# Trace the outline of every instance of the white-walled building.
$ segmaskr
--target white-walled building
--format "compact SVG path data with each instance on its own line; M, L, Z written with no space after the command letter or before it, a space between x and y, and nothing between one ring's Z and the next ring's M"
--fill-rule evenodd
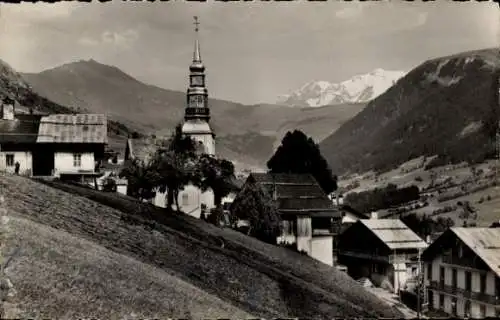
M462 318L467 316L473 318L500 317L500 228L450 228L438 237L423 253L422 259L425 263L425 275L426 297L429 309L441 311L451 316Z
M419 274L418 256L428 245L399 219L371 219L360 219L339 235L338 250L338 263L347 266L349 275L355 279L368 278L377 286L384 286L384 282L391 287L391 291L396 293L404 287L407 280Z
M321 188L314 177L308 174L291 174L251 173L243 186L242 191L247 185L255 183L267 191L277 206L281 219L281 234L277 239L277 243L283 245L292 245L299 251L303 251L308 255L328 265L334 265L334 254L336 239L341 223L341 212L333 206L331 201ZM239 194L235 200L237 201ZM244 219L246 217L238 217Z
M107 121L105 115L97 114L54 114L50 115L28 114L16 114L15 110L16 102L6 97L1 103L0 110L0 171L14 173L16 169L16 163L19 167L19 174L31 176L80 177L99 175L96 171L96 162L103 160L105 147L107 143Z

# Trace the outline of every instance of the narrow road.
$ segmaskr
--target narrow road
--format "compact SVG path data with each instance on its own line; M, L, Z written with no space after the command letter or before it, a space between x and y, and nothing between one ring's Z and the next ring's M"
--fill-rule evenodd
M405 305L401 302L399 300L395 295L383 289L374 287L372 288L365 288L374 294L378 297L397 309L402 313L406 319L412 319L417 318L417 312L416 312ZM424 319L427 318L421 315L420 318Z

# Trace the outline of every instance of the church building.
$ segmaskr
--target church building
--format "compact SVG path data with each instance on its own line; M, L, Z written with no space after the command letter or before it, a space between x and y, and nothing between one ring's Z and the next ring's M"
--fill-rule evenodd
M205 85L205 67L201 59L200 45L198 37L199 25L197 18L195 16L196 36L192 63L190 66L189 86L187 90L187 105L185 109L184 122L182 128L183 134L191 137L194 141L199 143L201 152L215 157L215 135L209 124L210 118L210 111L208 103L208 91ZM203 193L198 187L191 185L186 185L179 195L178 202L182 211L195 217L199 218L202 212L202 205L206 206L207 211L215 207L213 191L209 190Z
M205 67L201 59L200 45L198 36L196 36L192 64L190 65L189 86L187 90L187 102L182 129L183 134L190 137L199 144L199 151L215 157L215 135L209 124L210 118L210 111L208 103L208 91L205 85ZM214 200L214 196L212 191L202 192L198 187L191 185L186 185L183 190L179 192L178 202L181 210L185 213L200 219L203 207L208 212L215 207ZM136 139L128 139L125 154L125 160L136 157L146 161L149 156L154 152L155 148L151 148L151 144L145 143ZM155 206L166 207L167 203L166 193L156 192L156 196L151 201ZM195 16L196 34L198 35L198 28L199 22ZM147 154L140 151L148 148Z

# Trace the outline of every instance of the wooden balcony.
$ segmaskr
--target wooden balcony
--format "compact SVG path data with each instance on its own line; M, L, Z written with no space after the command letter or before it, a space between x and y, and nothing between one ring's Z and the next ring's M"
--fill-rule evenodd
M448 294L480 302L486 303L491 305L500 306L500 296L495 296L484 293L475 292L464 290L466 289L451 286L438 281L430 281L428 288Z

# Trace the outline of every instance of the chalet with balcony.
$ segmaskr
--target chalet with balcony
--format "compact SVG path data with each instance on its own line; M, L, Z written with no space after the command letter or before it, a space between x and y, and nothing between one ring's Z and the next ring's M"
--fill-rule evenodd
M256 183L269 193L272 199L276 202L281 219L281 233L276 242L282 245L293 245L298 251L302 251L314 258L328 265L334 265L334 253L336 240L342 217L340 210L333 205L331 201L311 174L295 174L251 173L244 184Z
M408 279L417 275L420 269L418 261L419 253L428 246L422 239L398 219L373 219L360 219L339 235L337 256L339 263L346 266L349 275L355 279L368 278L375 286L387 286L392 291L396 293L403 288Z
M107 143L107 121L105 115L97 114L54 114L50 115L30 114L19 114L15 112L16 101L4 97L0 107L0 171L14 173L17 165L19 174L31 176L44 176L82 178L87 176L94 177L99 175L97 163L103 159L105 147Z
M500 228L450 228L432 243L422 254L422 259L425 264L425 275L426 299L430 310L439 311L454 317L470 317L475 318L500 317Z

